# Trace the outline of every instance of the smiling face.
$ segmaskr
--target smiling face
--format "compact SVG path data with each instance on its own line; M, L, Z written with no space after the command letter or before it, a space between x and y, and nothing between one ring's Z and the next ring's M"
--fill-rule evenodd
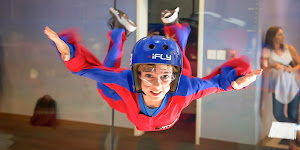
M170 88L170 84L175 78L173 72L173 67L170 65L157 64L155 65L149 65L145 64L147 65L140 65L138 69L140 73L139 77L141 81L141 88L145 95L143 95L144 99L144 100L153 102L162 101L165 95L169 92Z

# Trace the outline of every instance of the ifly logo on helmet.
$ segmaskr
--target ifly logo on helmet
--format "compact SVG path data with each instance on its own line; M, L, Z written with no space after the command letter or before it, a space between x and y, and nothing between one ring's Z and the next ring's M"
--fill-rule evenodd
M166 54L165 57L163 54L159 54L155 53L155 55L154 52L152 55L152 59L156 60L155 59L167 60L171 60L171 55Z

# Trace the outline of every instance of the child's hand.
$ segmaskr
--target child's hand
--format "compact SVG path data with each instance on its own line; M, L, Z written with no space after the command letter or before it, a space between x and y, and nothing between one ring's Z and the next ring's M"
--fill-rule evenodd
M239 90L247 86L256 80L256 76L258 75L262 75L261 74L263 70L264 69L259 69L257 70L250 72L252 73L247 74L244 76L240 77L236 80L231 82L231 86L236 90Z
M51 40L56 44L57 48L61 54L61 58L65 61L66 61L70 60L70 50L68 46L65 42L60 39L56 32L55 32L47 26L46 25L44 32L48 37Z

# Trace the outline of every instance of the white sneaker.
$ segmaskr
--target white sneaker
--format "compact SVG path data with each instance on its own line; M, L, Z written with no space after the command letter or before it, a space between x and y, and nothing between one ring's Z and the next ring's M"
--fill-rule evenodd
M112 8L110 8L110 13L112 14L114 22L113 23L113 27L125 28L126 30L126 35L129 35L130 33L135 31L137 26L136 23L129 19L127 14L119 10Z
M176 9L169 11L171 10L167 10L167 9L161 12L161 19L164 24L173 24L177 22L178 22L178 17L179 7L176 8Z

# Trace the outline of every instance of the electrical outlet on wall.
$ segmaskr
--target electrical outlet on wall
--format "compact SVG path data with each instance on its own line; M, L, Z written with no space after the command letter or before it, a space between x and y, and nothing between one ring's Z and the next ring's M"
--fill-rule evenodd
M207 52L207 59L217 59L217 55L216 50L208 49Z
M226 50L217 50L217 54L216 57L217 55L216 59L219 60L226 60Z

